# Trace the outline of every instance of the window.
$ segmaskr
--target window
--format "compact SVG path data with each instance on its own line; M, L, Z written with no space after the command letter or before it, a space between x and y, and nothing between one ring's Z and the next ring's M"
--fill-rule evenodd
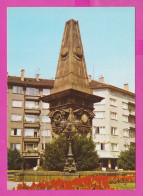
M113 106L117 106L116 101L115 99L110 98L110 105Z
M21 136L21 129L11 129L11 136Z
M28 129L24 129L24 137L38 137L38 129L26 128Z
M129 115L128 120L129 123L135 124L135 116L133 116Z
M38 144L33 144L33 149L36 150L38 149Z
M25 144L24 145L24 149L27 150L37 150L38 148L38 144L27 143Z
M95 118L105 118L105 112L101 112L97 111L99 112L95 112Z
M14 121L22 121L22 115L14 114L11 115L11 120Z
M19 93L19 94L23 93L23 87L17 86L13 86L13 93Z
M51 135L51 130L42 130L41 136L42 134L42 136L46 136L50 137Z
M42 143L42 150L45 150L45 143Z
M129 112L135 112L135 106L133 105L129 105L128 110L129 108Z
M111 146L112 151L118 151L118 144L114 143L112 143Z
M106 132L105 127L99 127L100 131L100 134L106 134Z
M12 150L16 149L20 151L20 144L16 143L11 143L10 145Z
M16 100L12 100L12 106L15 107L22 107L22 101Z
M100 143L96 143L96 150L101 150L101 144Z
M25 149L26 150L33 150L33 144L26 144L24 145Z
M104 143L96 143L96 150L106 150L106 144Z
M50 120L49 116L45 115L43 115L42 118L42 122L47 122L45 123L50 122Z
M111 112L110 115L112 120L117 120L117 113L113 112Z
M43 89L43 95L49 95L50 93L50 89Z
M125 137L129 137L129 129L124 129L123 132L123 136Z
M95 127L95 134L106 134L105 129L105 127Z
M39 95L39 89L35 88L27 87L26 90L26 95Z
M135 131L131 130L129 132L129 137L131 138L135 137Z
M124 102L122 102L122 108L124 109L128 109L128 103Z
M101 143L101 150L105 150L105 143Z
M38 115L34 115L26 114L25 117L25 121L28 122L39 122L39 116Z
M100 132L99 131L99 127L95 127L95 134L99 134Z
M37 101L26 101L25 103L25 107L28 108L38 108L39 104Z
M49 103L42 102L42 108L47 109L49 108Z
M127 115L123 115L123 120L124 122L128 122L128 116Z
M111 127L111 135L118 135L118 132L117 127Z
M129 150L130 146L130 145L125 144L124 147L125 150Z

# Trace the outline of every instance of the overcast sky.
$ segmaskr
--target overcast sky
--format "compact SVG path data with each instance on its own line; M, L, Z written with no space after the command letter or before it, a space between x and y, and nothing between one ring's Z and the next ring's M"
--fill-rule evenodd
M31 8L12 8L8 8L8 39L7 43L8 61L8 71L9 75L20 76L21 72L21 69L25 69L25 77L35 77L36 72L39 72L41 78L54 79L55 77L61 44L65 23L66 21L71 19L78 20L79 24L88 74L92 75L97 81L99 76L104 76L106 83L122 88L124 83L129 83L129 88L133 93L135 89L135 8L131 7L113 8L74 8Z

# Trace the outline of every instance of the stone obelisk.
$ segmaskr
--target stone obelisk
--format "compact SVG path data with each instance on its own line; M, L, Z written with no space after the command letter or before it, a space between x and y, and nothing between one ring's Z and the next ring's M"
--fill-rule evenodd
M71 139L73 135L77 133L86 135L87 137L91 137L92 129L92 120L94 116L93 109L93 104L100 101L104 98L97 96L93 95L92 90L90 89L87 72L84 54L80 33L78 21L72 19L66 22L63 36L59 58L57 68L55 80L54 87L51 91L51 95L44 96L41 98L43 102L47 102L50 103L50 112L49 116L51 119L52 131L54 136L59 135L63 133L66 135L69 142L69 150L68 157L65 168L65 171L75 171L75 165L72 153L71 144Z

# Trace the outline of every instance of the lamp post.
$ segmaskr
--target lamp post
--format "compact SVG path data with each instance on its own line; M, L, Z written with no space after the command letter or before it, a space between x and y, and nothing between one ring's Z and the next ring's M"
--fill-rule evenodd
M77 132L77 131L76 127L79 126L80 122L79 120L74 120L74 116L72 112L72 110L70 107L70 112L69 117L67 121L63 120L61 121L62 129L63 130L62 133L64 133L68 142L68 153L66 161L64 168L64 172L74 173L78 170L76 170L76 165L72 151L72 141L73 137Z

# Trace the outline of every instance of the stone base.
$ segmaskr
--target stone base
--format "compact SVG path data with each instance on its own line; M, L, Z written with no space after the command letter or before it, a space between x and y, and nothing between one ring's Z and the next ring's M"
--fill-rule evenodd
M64 168L64 172L75 173L76 173L77 169L76 171L76 167L75 162L73 157L68 157L66 161L65 167Z
M35 181L36 182L44 180L49 181L53 179L58 179L58 178L66 180L71 180L77 177L79 177L79 173L75 173L63 172L36 172L38 173L32 172L28 172L24 171L26 172L19 172L14 174L14 181L16 182L20 182L24 181L27 182L31 182Z

